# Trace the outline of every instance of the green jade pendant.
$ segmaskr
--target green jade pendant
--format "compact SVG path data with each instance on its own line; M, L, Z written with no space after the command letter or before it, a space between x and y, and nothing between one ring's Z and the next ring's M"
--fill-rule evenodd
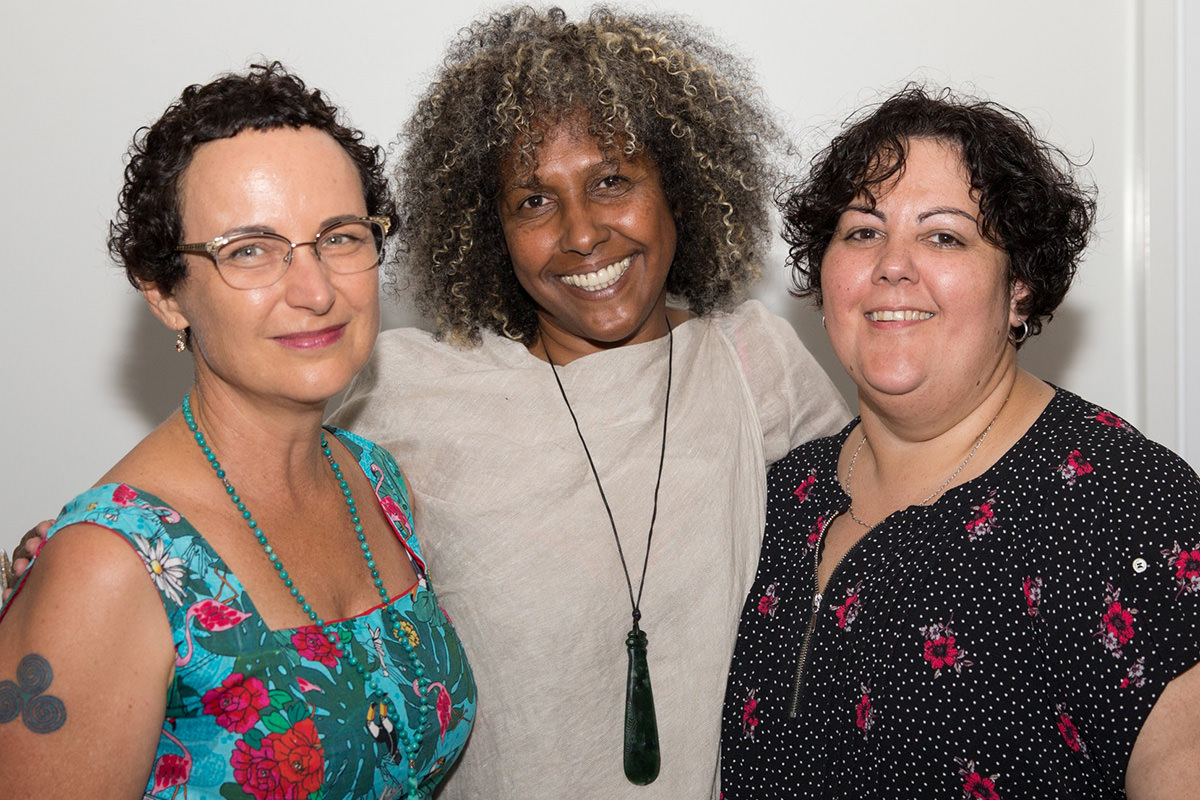
M660 768L660 751L655 710L647 660L647 636L635 626L629 633L626 642L629 657L624 734L624 771L627 778L632 784L643 785L650 784L657 778Z

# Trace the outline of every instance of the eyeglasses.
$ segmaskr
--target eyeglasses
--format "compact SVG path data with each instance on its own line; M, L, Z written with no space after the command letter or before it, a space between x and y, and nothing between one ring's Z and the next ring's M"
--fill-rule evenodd
M297 247L312 246L316 258L331 272L338 274L351 274L375 268L382 260L384 239L390 227L390 219L383 217L364 217L337 222L321 230L311 242L292 242L284 236L268 232L250 232L218 237L206 243L181 244L175 248L177 252L208 253L224 282L234 289L255 289L270 286L281 279L290 265Z

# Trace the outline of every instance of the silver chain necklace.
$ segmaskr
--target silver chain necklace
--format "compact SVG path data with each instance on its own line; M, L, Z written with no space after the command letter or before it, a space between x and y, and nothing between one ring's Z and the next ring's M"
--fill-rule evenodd
M985 428L965 458L945 481L938 488L922 501L918 505L927 506L948 488L972 459L987 437L1007 402L1007 396L1001 407ZM844 484L844 492L850 500L850 504L847 510L851 518L857 523L869 531L880 523L869 524L856 515L853 509L853 497L851 491L852 476L856 462L860 452L867 441L865 431L852 456Z

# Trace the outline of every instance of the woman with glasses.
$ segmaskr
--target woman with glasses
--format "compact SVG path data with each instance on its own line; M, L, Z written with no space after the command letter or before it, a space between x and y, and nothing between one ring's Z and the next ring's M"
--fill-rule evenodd
M135 139L109 244L115 258L195 365L195 382L178 410L61 513L44 547L0 615L0 786L13 798L62 797L84 788L103 797L186 796L193 798L428 797L456 760L472 725L476 689L461 644L432 591L414 531L407 488L391 456L368 440L321 424L328 400L341 392L369 357L378 329L377 267L396 216L382 173L381 154L339 120L338 109L276 64L188 88L157 122Z

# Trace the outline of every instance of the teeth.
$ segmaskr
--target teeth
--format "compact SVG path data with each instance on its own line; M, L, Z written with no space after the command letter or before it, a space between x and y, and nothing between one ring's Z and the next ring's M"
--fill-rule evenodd
M934 313L912 310L881 310L883 311L871 312L866 315L869 320L874 321L903 321L924 320L932 317Z
M600 291L616 283L628 269L632 261L632 255L597 271L583 274L560 276L562 281L572 286L591 292Z

